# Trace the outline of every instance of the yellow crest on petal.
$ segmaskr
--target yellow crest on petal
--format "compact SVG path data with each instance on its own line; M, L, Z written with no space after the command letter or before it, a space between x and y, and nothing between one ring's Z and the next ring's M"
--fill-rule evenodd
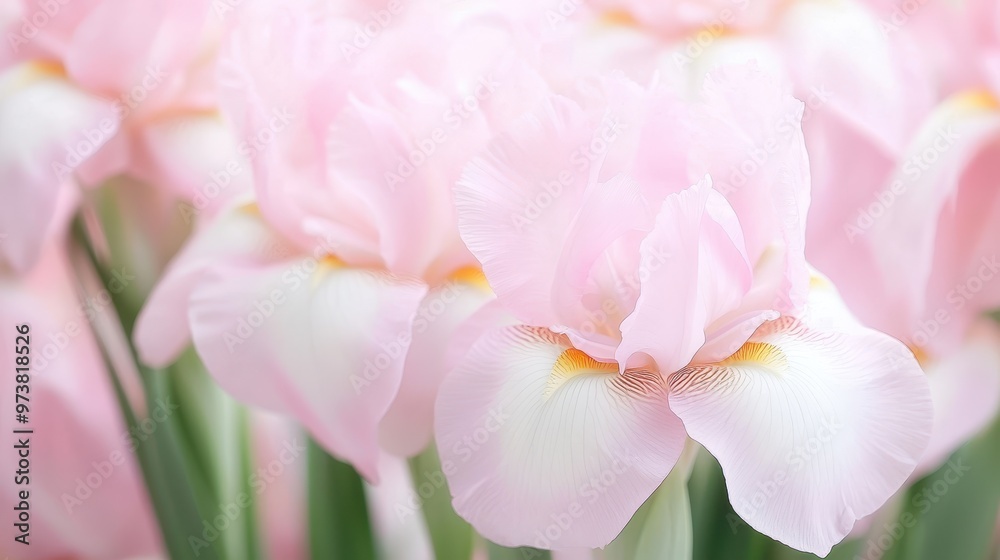
M762 342L747 342L735 353L721 362L719 364L728 366L745 365L762 365L773 371L780 372L784 370L787 366L787 359L783 351L773 344Z
M556 390L573 377L583 374L616 374L618 370L618 365L611 363L600 362L583 352L575 348L565 349L554 364L543 396L548 399Z

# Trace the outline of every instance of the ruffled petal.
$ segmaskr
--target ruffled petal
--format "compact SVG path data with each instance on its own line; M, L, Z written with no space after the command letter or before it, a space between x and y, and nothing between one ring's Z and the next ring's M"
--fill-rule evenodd
M710 179L706 177L701 183L685 191L669 195L664 203L653 230L641 244L642 261L639 268L640 294L633 313L621 323L622 341L618 347L616 356L620 364L625 364L635 352L644 352L653 358L662 372L674 372L688 363L705 341L705 330L709 324L738 306L751 284L752 274L736 215L723 197L712 188Z

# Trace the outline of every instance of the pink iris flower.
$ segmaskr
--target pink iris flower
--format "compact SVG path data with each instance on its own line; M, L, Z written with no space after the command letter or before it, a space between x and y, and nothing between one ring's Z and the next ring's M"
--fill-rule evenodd
M549 548L604 547L671 471L689 437L701 443L722 465L733 507L751 526L795 548L824 555L864 516L878 509L908 478L928 442L932 417L928 383L911 352L899 341L862 325L845 307L831 283L806 265L803 245L810 194L809 167L800 126L803 105L752 65L726 68L710 75L693 102L653 86L647 90L621 77L599 80L568 94L550 96L536 111L517 121L468 166L456 190L460 230L502 304L518 323L487 330L443 383L437 402L436 435L442 459L455 465L449 480L456 510L488 538L506 546L531 545Z
M250 1L234 14L220 68L225 106L241 137L253 138L254 198L235 206L197 233L168 269L139 318L135 338L143 359L150 364L169 364L190 341L221 386L241 400L297 419L334 455L353 464L370 481L378 480L378 456L383 449L401 456L415 455L431 442L434 399L441 379L448 370L448 348L461 323L493 296L475 261L458 236L451 190L467 161L490 140L492 123L524 102L524 90L500 90L521 68L507 63L506 28L486 18L471 24L497 38L475 53L452 41L455 34L471 31L419 2L387 13L394 25L379 24L364 5L318 7L305 1L289 5ZM442 64L414 66L410 61L431 59L445 53ZM367 23L379 32L377 39L359 33Z

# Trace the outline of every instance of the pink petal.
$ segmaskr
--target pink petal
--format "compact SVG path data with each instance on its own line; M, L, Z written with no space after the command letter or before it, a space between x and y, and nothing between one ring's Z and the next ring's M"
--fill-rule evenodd
M258 511L262 542L270 557L292 560L304 560L309 557L308 548L306 493L306 438L299 426L289 419L256 410L251 416L254 439L252 445L255 453L254 470L258 477L255 481L265 482L267 478L260 476L259 469L265 469L271 481L257 497ZM254 486L255 492L261 488Z
M213 216L231 200L251 192L252 182L250 164L239 150L238 142L227 122L217 113L191 113L162 119L142 127L140 143L146 158L135 158L132 164L133 174L181 198L187 206L182 212L185 223L191 223L196 217L208 218Z
M980 281L993 275L989 260L996 251L994 237L982 231L992 223L996 202L993 189L986 186L996 167L991 146L1000 125L1000 115L988 94L970 94L950 98L928 117L889 176L877 184L858 183L864 194L840 225L827 220L815 231L815 238L825 239L813 249L818 264L839 284L844 284L845 299L865 322L918 346L930 345L936 353L956 347L970 321L982 310L1000 302L996 289ZM976 275L983 293L971 300L956 289ZM855 202L857 195L849 192L845 196Z
M201 0L180 0L170 3L147 5L126 0L105 0L91 10L74 31L72 43L66 54L66 68L73 80L88 90L121 100L130 109L149 110L155 103L151 99L164 97L182 81L181 72L185 63L198 51L200 33L208 13L208 3ZM121 21L128 21L130 25L121 25Z
M552 302L552 295L555 290L558 259L591 179L589 169L580 170L570 159L579 147L588 143L596 128L579 105L566 98L552 97L546 101L540 115L531 114L518 120L507 134L494 141L489 156L475 160L468 166L455 191L459 225L463 240L481 263L492 287L508 309L524 322L537 325L554 325L560 323L558 311Z
M439 386L450 369L447 359L450 345L459 331L466 328L466 320L494 297L484 280L453 278L444 284L431 289L420 305L413 326L413 339L406 357L401 384L391 407L380 424L381 442L387 451L404 457L416 455L427 446L432 437L434 403Z
M447 352L446 362L448 371L454 369L464 358L478 340L487 332L501 327L514 326L520 324L515 317L508 312L498 300L494 299L483 305L474 313L468 317L454 334Z
M725 196L739 217L746 240L746 252L754 265L769 247L778 243L784 248L785 268L784 290L788 295L787 302L780 306L779 311L792 312L805 300L809 273L804 259L805 219L810 199L809 163L800 127L803 105L752 64L724 67L708 75L703 90L704 103L699 120L699 140L695 149L695 163L713 178L717 189Z
M11 406L0 420L0 428L10 436L15 429L33 428L34 433L22 436L30 439L30 469L28 486L15 485L13 473L17 470L17 453L0 455L0 466L12 474L0 487L0 497L13 507L20 502L17 491L30 490L30 546L24 546L12 540L17 533L12 521L0 529L4 544L0 548L26 560L58 558L126 558L160 553L162 546L134 451L136 433L129 433L124 425L111 383L98 349L88 317L76 297L76 284L67 255L57 245L47 244L35 268L20 281L5 280L0 288L0 320L10 329L11 342L0 353L8 363L15 364L14 325L29 324L30 389L28 405L29 424L15 423L14 399L16 380L13 367L0 388L10 398ZM148 403L148 412L157 416L174 413L175 402Z
M261 267L299 253L299 250L270 230L252 205L230 210L204 230L196 233L169 265L147 300L137 319L134 338L141 360L150 366L161 367L171 364L190 342L190 327L188 315L191 293L201 284L206 269L218 262L237 265Z
M588 190L573 224L559 260L556 275L559 284L553 288L552 299L561 312L559 329L570 337L576 347L603 361L612 361L621 336L619 326L626 315L634 309L639 293L640 276L632 271L639 267L641 241L654 222L653 210L640 193L640 185L627 174L620 174L605 182L594 185Z
M340 185L363 205L377 234L380 255L388 269L397 273L423 276L445 252L460 250L466 255L457 234L450 187L458 180L462 167L476 148L485 145L489 133L479 115L457 128L441 126L440 122L425 123L421 109L426 112L426 106L438 106L435 119L448 112L448 98L442 93L427 89L390 104L378 98L366 103L352 98L331 127L326 138L327 160L332 181ZM466 264L474 263L470 257Z
M377 486L368 486L366 490L375 537L381 554L386 558L403 558L415 560L434 560L434 553L421 506L424 499L414 481L414 476L425 477L419 481L425 485L422 491L426 494L426 484L443 484L443 476L440 471L412 473L408 461L383 453L379 466L381 481ZM436 485L435 491L441 491Z
M0 186L5 202L0 208L0 220L4 225L5 237L0 244L0 253L16 270L25 271L38 257L47 231L54 217L60 188L72 180L74 169L95 152L117 130L118 122L114 119L111 104L76 89L54 70L39 64L25 64L6 71L0 78L0 143Z
M914 478L928 474L940 466L959 446L988 426L995 417L1000 406L1000 337L995 326L983 320L975 329L969 340L952 354L925 366L934 404L934 428L930 442L915 473Z
M222 263L209 267L191 296L190 316L193 341L206 366L221 386L239 400L296 418L333 454L353 464L368 480L377 481L377 427L398 391L406 354L411 342L414 316L427 288L422 284L376 272L351 268L310 258L290 258L267 265Z
M710 323L738 306L750 285L752 272L745 252L737 218L724 198L712 188L710 179L706 177L702 182L680 193L669 195L664 203L653 231L644 239L641 247L642 259L640 267L641 292L633 312L621 323L622 340L616 355L619 364L625 364L635 352L644 352L654 359L662 372L675 372L688 363L705 341L705 329Z

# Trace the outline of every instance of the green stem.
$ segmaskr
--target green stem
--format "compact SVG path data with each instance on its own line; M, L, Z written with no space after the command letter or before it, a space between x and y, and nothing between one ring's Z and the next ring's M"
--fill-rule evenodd
M467 560L472 556L475 534L470 525L458 516L451 504L451 495L435 446L431 445L420 454L410 460L410 469L416 494L415 499L419 504L428 528L436 558L444 558L458 560Z
M255 492L251 485L250 480L254 465L250 420L246 410L241 408L238 412L239 432L239 452L242 471L240 492L244 493L249 496L254 496ZM258 520L256 500L252 500L243 515L244 522L243 527L245 539L245 557L249 560L262 560L263 554L259 537L257 533Z
M151 432L144 429L129 401L107 346L105 337L109 335L95 328L99 348L109 374L124 421L136 443L135 451L154 512L157 518L165 546L171 558L175 560L185 559L214 560L221 558L221 541L210 542L205 540L194 487L185 465L185 456L176 426L172 423L169 409L165 422L153 422ZM111 292L111 296L114 312L121 323L132 360L143 381L145 399L151 409L165 399L169 403L169 393L158 379L165 373L150 369L140 362L131 339L136 312L118 293ZM74 225L75 238L86 257L84 274L95 275L100 278L104 286L110 286L111 276L100 261L87 234L81 218L77 216Z
M311 438L308 445L308 484L309 492L308 505L310 550L312 560L324 560L338 558L357 560L376 560L376 552L365 494L364 483L354 468L331 457Z

